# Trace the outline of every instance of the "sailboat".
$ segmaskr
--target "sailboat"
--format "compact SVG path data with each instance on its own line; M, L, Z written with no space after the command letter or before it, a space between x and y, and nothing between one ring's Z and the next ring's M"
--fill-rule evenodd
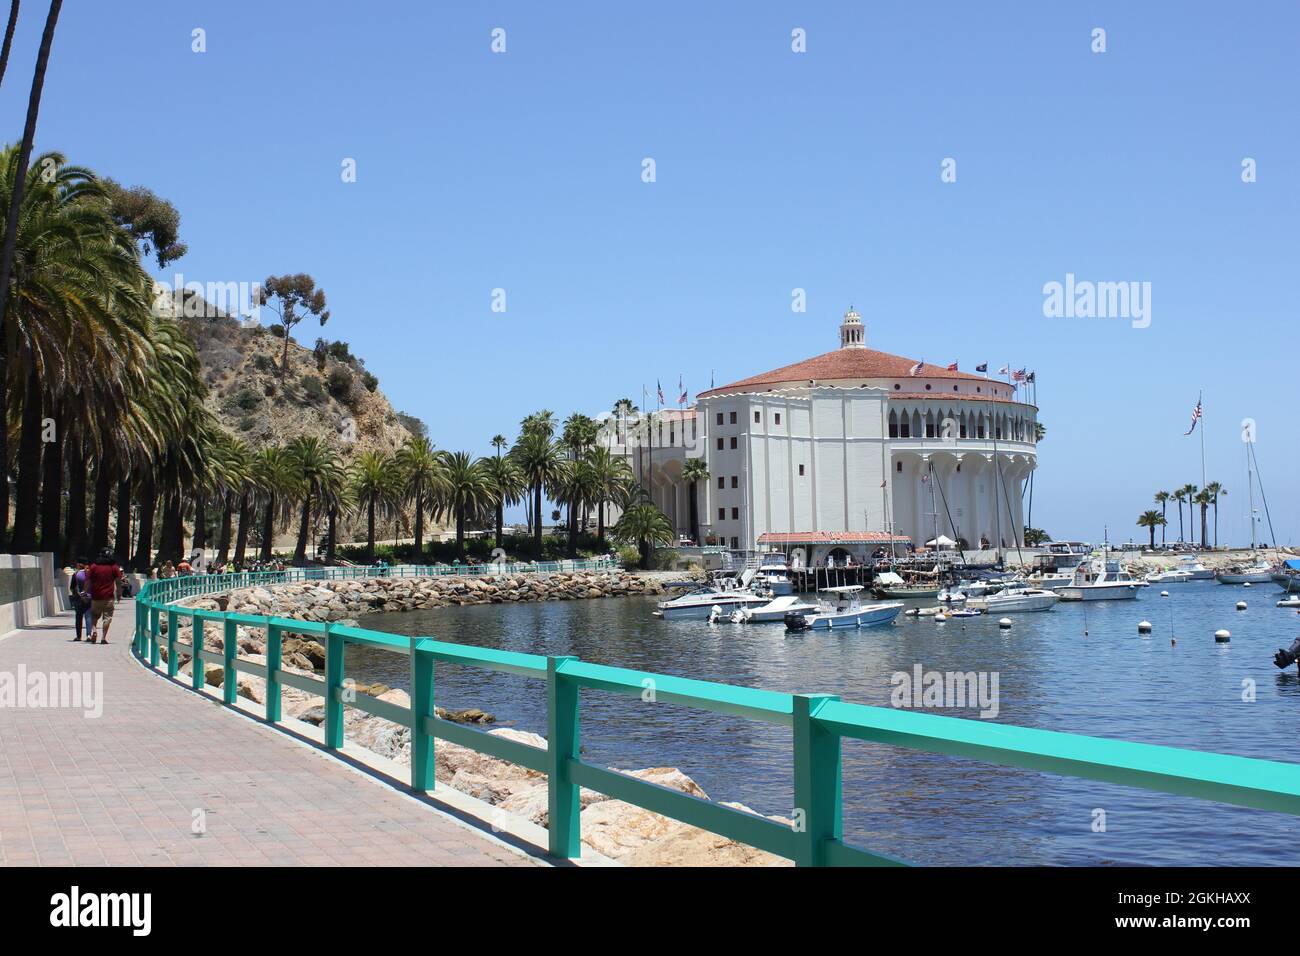
M1222 584L1268 583L1279 571L1258 555L1256 525L1258 518L1254 507L1253 492L1257 478L1253 461L1253 441L1245 439L1249 501L1249 514L1251 530L1251 551L1257 555L1252 564L1225 569L1216 575L1216 579ZM1249 436L1243 435L1243 439L1254 438ZM1261 484L1261 498L1264 491Z

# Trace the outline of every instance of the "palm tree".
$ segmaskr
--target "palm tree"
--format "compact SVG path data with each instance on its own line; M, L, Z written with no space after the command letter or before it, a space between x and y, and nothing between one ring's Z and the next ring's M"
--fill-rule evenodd
M505 436L496 433L491 440L491 446L495 449L497 458L501 456L501 450L506 447L509 443Z
M1225 487L1218 481L1213 481L1208 483L1205 489L1210 498L1210 502L1214 509L1214 534L1213 538L1214 542L1214 547L1218 549L1217 526L1217 510L1218 500L1220 496L1226 496L1228 493Z
M276 521L287 514L295 483L293 471L286 450L281 446L267 446L258 450L253 457L251 470L253 491L262 508L261 546L259 556L262 561L271 560ZM240 562L242 557L237 546L235 561Z
M667 518L660 509L647 499L643 499L625 510L611 531L612 537L617 541L633 544L638 548L641 558L640 564L643 569L649 568L651 550L653 545L670 543L673 539L673 532Z
M400 472L407 500L414 502L414 539L417 564L422 563L424 522L425 514L442 492L445 481L445 470L441 459L434 451L428 439L424 437L410 438L396 454L395 463Z
M7 67L19 9L19 0L11 0L11 7L3 42L3 46L0 50L0 81L2 81Z
M1167 503L1171 496L1169 492L1162 490L1156 492L1154 498L1155 502L1161 506L1161 511L1162 517L1167 517ZM1163 520L1161 524L1162 534L1162 548L1165 544L1164 527L1168 522Z
M1187 494L1184 488L1177 488L1171 495L1172 499L1177 503L1180 526L1179 537L1179 541L1181 544L1184 540L1183 512L1182 507L1187 498Z
M1208 488L1196 493L1193 500L1200 507L1200 522L1201 528L1200 545L1204 550L1208 545L1208 534L1207 517L1208 509L1212 501L1212 497Z
M456 527L456 552L458 557L463 557L466 520L476 517L493 502L494 487L482 459L475 460L469 452L442 452L441 456L445 475L445 488L440 504L443 511L454 516Z
M495 509L495 547L503 548L503 517L505 505L516 505L522 498L526 489L525 479L516 462L508 456L504 457L499 455L483 460L484 467L492 487L492 496Z
M1154 536L1156 527L1166 525L1166 519L1160 512L1153 510L1147 510L1137 519L1137 525L1148 529L1150 534L1150 545L1153 551L1155 547Z
M399 472L390 458L377 451L366 451L353 464L351 488L357 507L365 507L367 515L367 564L374 561L376 515L383 516L391 515L396 509L402 490Z
M25 184L33 145L45 75L62 0L52 0L44 28L33 77L21 146L14 160L3 243L0 253L0 322L8 323L8 299ZM0 426L8 422L7 390L2 386L8 376L8 335L0 335ZM8 525L9 501L6 489L0 497L0 536L4 535ZM0 464L6 472L9 459L7 427L0 427ZM16 3L11 10L11 19L16 16Z
M301 436L292 441L287 448L288 459L295 478L295 488L302 502L299 532L292 560L295 565L306 564L306 554L311 525L312 505L324 497L327 489L340 481L340 465L337 454L318 436Z
M701 542L699 524L697 496L699 482L709 480L710 475L707 464L703 458L691 458L686 461L682 473L682 479L688 483L689 491L689 511L691 532L694 540L697 544Z
M1188 511L1188 536L1194 543L1195 537L1192 527L1193 509L1195 496L1199 489L1197 485L1188 483L1180 489L1187 503Z
M607 505L612 503L621 506L627 501L635 484L631 469L624 458L614 456L608 448L595 448L589 453L588 461L592 470L593 486L593 496L590 500L597 510L598 528L598 539L603 543L605 539Z
M536 426L529 428L526 419L524 431L510 452L532 493L532 504L534 547L534 556L541 556L542 522L542 492L554 490L564 467L564 457L558 445L552 442L544 428Z

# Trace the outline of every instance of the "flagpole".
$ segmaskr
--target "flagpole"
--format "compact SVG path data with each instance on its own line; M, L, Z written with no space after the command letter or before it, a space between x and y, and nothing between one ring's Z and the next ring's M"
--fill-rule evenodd
M1202 490L1204 490L1206 482L1205 451L1205 434L1206 426L1203 405L1203 388L1198 394L1198 405L1201 409L1201 440Z

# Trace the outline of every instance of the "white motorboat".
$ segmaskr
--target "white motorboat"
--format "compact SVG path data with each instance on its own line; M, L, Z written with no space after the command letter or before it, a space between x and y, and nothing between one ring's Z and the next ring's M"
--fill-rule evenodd
M1186 572L1191 575L1191 580L1211 580L1215 578L1215 572L1211 569L1207 568L1193 555L1187 555L1180 560L1177 570Z
M767 604L772 598L754 593L746 586L728 588L713 586L706 586L694 590L668 601L660 602L655 613L667 620L693 618L700 619L709 618L714 607L720 608L720 613L729 613L742 607L753 607ZM753 572L748 570L742 580L746 585L752 580Z
M771 551L762 555L753 583L754 589L758 591L770 591L776 597L793 595L793 588L785 555L778 551Z
M1134 579L1128 572L1121 569L1119 562L1098 556L1082 563L1076 569L1071 583L1056 590L1062 601L1118 600L1137 599L1138 589L1146 584Z
M983 605L987 613L1051 611L1062 597L1051 590L1027 586L1007 587L1001 592L985 599Z
M1224 584L1266 583L1272 580L1274 569L1269 563L1261 559L1248 566L1222 571L1216 575L1217 580Z
M820 605L808 601L797 595L784 595L775 598L768 603L758 606L747 606L739 608L734 614L738 614L745 623L762 623L783 621L788 613L817 613L820 609Z
M833 629L891 623L905 607L900 601L865 605L861 603L861 592L865 589L860 585L846 585L821 589L818 594L828 595L819 602L818 610L810 613L800 612L790 612L784 618L787 629L796 631L810 629Z
M1072 573L1043 573L1041 574L1033 574L1024 580L1032 587L1049 590L1053 590L1071 583L1073 579Z
M1191 572L1178 569L1172 569L1161 572L1153 572L1147 575L1145 579L1149 584L1185 583L1193 580Z

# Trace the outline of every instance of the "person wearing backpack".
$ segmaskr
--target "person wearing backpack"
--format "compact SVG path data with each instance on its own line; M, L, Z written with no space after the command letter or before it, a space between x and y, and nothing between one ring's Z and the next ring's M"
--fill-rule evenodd
M88 560L83 557L77 557L74 570L69 580L69 601L75 613L76 635L73 642L80 642L83 638L83 626L88 637L91 628L90 617L92 601L87 574Z

